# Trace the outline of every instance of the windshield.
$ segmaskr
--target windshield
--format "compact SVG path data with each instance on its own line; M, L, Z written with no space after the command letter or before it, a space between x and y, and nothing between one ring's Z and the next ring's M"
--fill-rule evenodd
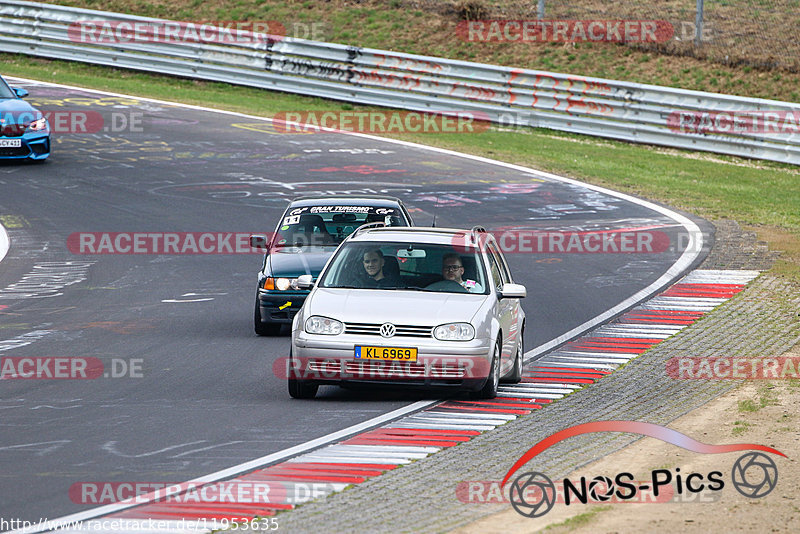
M16 94L13 91L7 84L4 79L0 78L0 98L6 99L11 98L16 98Z
M338 205L336 206L308 206L287 209L283 216L273 243L273 247L289 247L301 249L310 246L337 246L360 226L367 223L384 222L388 226L409 226L400 209L388 207Z
M465 250L463 246L398 243L354 243L350 242L338 250L329 267L321 277L319 285L326 288L393 289L458 293L469 293L488 294L488 286L482 261L478 252Z

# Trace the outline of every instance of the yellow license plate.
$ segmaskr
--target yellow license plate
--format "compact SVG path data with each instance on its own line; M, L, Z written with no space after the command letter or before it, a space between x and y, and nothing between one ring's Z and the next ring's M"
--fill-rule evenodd
M409 361L413 362L417 361L417 348L411 348L383 347L365 346L355 346L355 358L365 360L381 360L404 361Z

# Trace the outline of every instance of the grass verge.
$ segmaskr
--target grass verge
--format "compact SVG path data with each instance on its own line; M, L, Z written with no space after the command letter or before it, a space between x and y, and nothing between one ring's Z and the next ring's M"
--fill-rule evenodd
M508 130L492 129L485 132L473 134L406 134L389 137L465 152L560 174L668 204L711 220L723 218L734 219L757 230L773 249L786 251L774 270L777 275L790 277L800 283L800 170L795 166L711 154L645 146L539 129ZM269 117L280 111L356 109L369 109L344 103L224 84L181 79L59 61L51 61L0 53L4 74L241 112Z

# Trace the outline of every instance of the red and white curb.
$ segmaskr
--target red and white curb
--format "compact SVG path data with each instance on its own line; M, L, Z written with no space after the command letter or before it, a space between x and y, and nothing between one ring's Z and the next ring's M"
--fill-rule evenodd
M273 465L224 482L215 482L210 485L263 483L280 489L280 498L272 502L202 502L183 497L177 502L153 502L104 516L104 520L159 521L159 532L210 532L216 519L216 527L237 518L269 517L308 501L318 499L434 453L470 440L475 436L542 407L598 380L665 339L694 323L701 317L739 292L758 275L759 271L695 270L665 291L610 322L589 332L526 366L523 381L514 385L501 385L498 397L491 400L448 400L379 427ZM105 528L100 531L127 532L152 532L144 522L134 528ZM62 532L78 532L90 530L85 527Z

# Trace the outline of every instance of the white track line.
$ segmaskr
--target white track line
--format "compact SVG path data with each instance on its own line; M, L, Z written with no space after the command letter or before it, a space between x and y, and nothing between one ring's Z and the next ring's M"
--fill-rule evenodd
M5 229L0 222L0 261L2 261L6 255L10 247L10 241L7 233Z

